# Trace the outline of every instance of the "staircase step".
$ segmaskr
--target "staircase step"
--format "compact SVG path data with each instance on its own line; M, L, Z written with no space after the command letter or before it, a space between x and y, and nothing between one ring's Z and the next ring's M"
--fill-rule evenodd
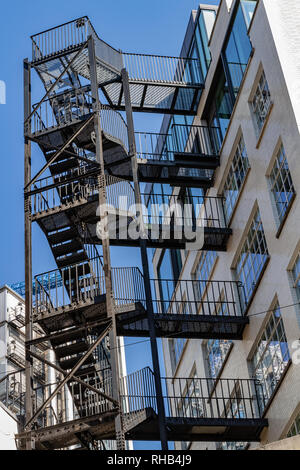
M80 358L80 354L76 356L66 360L60 361L59 362L60 367L64 370L69 370L73 368L76 365ZM90 365L95 363L95 360L93 356L91 355L87 357L83 365L84 366ZM80 373L85 372L85 369L81 367L80 368L78 371ZM93 371L95 371L95 367L93 365Z
M85 251L80 251L82 252L77 252L63 258L56 259L56 261L58 268L62 268L73 265L80 262L85 261L88 259L87 255Z
M69 157L69 158L60 162L53 163L50 167L50 170L53 176L54 175L59 174L71 169L75 168L79 166L79 162L78 159L71 157Z
M54 348L57 358L62 359L65 357L70 356L77 353L82 353L87 351L89 347L89 345L86 341L82 340L75 343Z
M83 337L83 332L84 331L73 328L74 329L67 330L56 338L51 340L51 344L53 348L57 348L65 346L67 342L74 341L76 340L81 341Z
M53 247L52 250L55 257L57 257L65 255L70 253L74 253L81 249L82 247L82 242L77 239L73 239L72 241Z
M78 237L78 232L76 228L74 227L70 227L65 230L54 233L50 234L52 235L47 235L48 240L51 245L54 245L74 239L74 238Z

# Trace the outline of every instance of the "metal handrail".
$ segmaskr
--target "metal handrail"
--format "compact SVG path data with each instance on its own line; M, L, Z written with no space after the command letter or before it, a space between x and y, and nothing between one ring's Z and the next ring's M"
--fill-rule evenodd
M191 377L185 378L161 377L166 416L171 418L200 419L206 418L213 419L257 419L262 418L264 402L260 388L261 384L255 379L240 379L236 378L230 379L220 378L217 384L215 378L205 378ZM156 413L156 397L153 372L147 368L123 378L122 384L126 385L127 394L123 391L125 387L121 387L121 395L125 420L130 422L140 412L150 407Z

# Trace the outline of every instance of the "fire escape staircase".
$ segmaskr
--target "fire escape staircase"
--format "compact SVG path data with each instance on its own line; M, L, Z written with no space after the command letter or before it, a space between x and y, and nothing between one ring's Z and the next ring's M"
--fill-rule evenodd
M31 220L37 222L45 234L57 264L57 270L36 276L33 322L39 325L45 333L44 338L31 340L32 346L38 341L49 342L56 355L58 372L68 386L73 409L54 419L46 405L31 430L37 449L57 449L88 441L93 446L96 440L115 439L115 417L121 411L126 439L159 440L158 418L153 373L147 369L121 380L121 402L117 404L113 398L112 376L110 372L109 349L105 350L103 342L111 326L111 320L108 316L103 267L97 248L101 241L97 233L100 167L96 160L95 109L90 85L81 85L91 81L88 41L91 36L94 41L98 87L108 104L101 104L99 108L105 169L106 198L113 210L108 210L110 245L139 246L140 240L122 237L123 230L136 221L136 214L131 208L135 200L127 125L121 113L126 110L121 69L127 69L133 111L171 114L194 115L204 85L198 61L193 59L129 54L114 49L97 36L88 18L84 17L32 37L33 57L31 64L44 84L46 95L33 109L25 124L25 136L39 146L45 157L45 166L24 190L31 199ZM204 195L195 201L188 192L189 187L209 188L213 185L214 173L219 164L220 138L219 129L202 126L174 126L168 134L136 133L138 176L140 183L160 181L174 187L181 186L182 203L188 198L191 207L190 228L197 231L197 220L203 233L203 250L224 250L232 232L226 223L222 198L209 198ZM189 378L172 386L170 379L162 379L168 440L211 441L259 440L259 435L267 423L262 417L260 396L255 381L234 380L226 383L228 390L225 395L210 379L197 379L194 398L184 398L183 391L190 385ZM248 320L244 313L243 285L234 282L184 281L175 282L165 279L164 299L153 298L153 312L156 337L240 340ZM112 268L112 278L118 336L148 337L150 330L143 275L137 268ZM189 240L183 233L178 239L176 218L151 212L152 205L161 202L161 195L155 194L149 206L151 214L146 214L144 224L158 228L158 238L148 234L147 247L183 249ZM164 226L171 226L171 239L163 238ZM27 431L17 436L21 447L25 445ZM116 220L120 225L114 237L110 234ZM158 280L152 279L152 293L156 291ZM239 414L241 399L244 405L244 415ZM118 195L127 196L126 202L120 202ZM53 384L44 394L51 397ZM168 196L168 205L173 201L173 193ZM232 412L237 402L238 414ZM46 170L49 176L39 179ZM183 291L186 299L182 308Z

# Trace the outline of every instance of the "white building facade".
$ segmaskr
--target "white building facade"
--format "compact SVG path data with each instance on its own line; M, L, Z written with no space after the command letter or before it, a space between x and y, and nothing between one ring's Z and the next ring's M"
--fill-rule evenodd
M156 279L174 278L174 292L178 280L197 280L205 283L202 291L194 294L201 310L206 293L214 281L232 281L241 283L241 313L249 318L241 340L227 340L163 339L163 346L166 376L180 378L212 378L217 384L222 378L239 379L255 378L260 385L263 398L263 415L270 423L260 436L261 443L265 445L300 433L300 303L300 258L299 211L300 167L298 162L300 145L299 127L300 119L300 4L295 0L222 0L216 13L213 27L206 21L210 59L204 88L193 124L219 127L221 134L220 165L215 174L214 183L204 194L213 197L220 196L224 198L223 214L232 232L225 251L179 251L175 256L168 250L156 250L152 259ZM251 449L257 447L259 443L195 443L184 442L174 444L177 449ZM204 11L214 12L215 6L200 5L198 12L193 12L184 46L189 52L197 40L197 24ZM220 297L218 301L221 310L227 306ZM163 298L163 290L158 284L157 295ZM237 404L237 412L242 413L242 404Z

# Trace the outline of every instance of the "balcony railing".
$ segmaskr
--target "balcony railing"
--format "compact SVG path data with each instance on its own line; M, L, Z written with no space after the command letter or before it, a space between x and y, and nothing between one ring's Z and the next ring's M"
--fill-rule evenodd
M95 174L95 167L88 165L84 165L59 174L54 177L47 177L37 181L32 192L32 214L35 215L46 212L59 207L73 205L80 202L84 203L95 201L99 194L97 178ZM106 175L106 198L107 204L118 210L127 212L135 202L133 189L129 182L110 175Z
M162 84L183 85L202 85L203 81L200 63L199 59L165 56L128 53L122 53L124 65L128 72L129 78L132 81L143 82L152 82Z
M105 280L103 268L99 258L95 258L55 270L36 276L35 281L35 314L50 312L62 307L70 306L74 303L90 303L94 301L96 297L105 294ZM139 302L145 302L143 279L141 272L138 268L131 267L127 268L112 268L112 281L115 301L117 306Z
M175 125L173 125L168 134L154 133L148 133L136 132L136 138L137 152L138 158L151 160L174 161L174 153L178 154L189 154L208 157L218 156L222 142L220 130L218 127Z
M152 279L153 290L158 293L153 295L153 309L156 314L199 315L215 315L221 317L235 317L243 315L241 299L243 298L243 285L239 282L232 281L200 280L181 280L175 281L171 279Z
M72 89L60 94L53 95L48 99L43 101L41 105L37 109L37 104L33 105L33 115L31 119L31 134L36 135L62 128L73 124L80 123L93 112L93 101L90 89L87 85L87 87L77 88ZM100 117L101 127L104 133L116 140L128 151L128 142L127 125L122 116L119 112L112 110L108 105L101 105L100 112ZM27 122L24 133L28 134L30 126Z
M238 92L245 73L246 67L247 69L247 64L239 63L228 62L227 64L229 71L233 88L236 94Z
M90 23L87 17L83 17L78 19L71 21L31 36L32 44L32 57L33 61L39 60L60 52L73 49L78 46L86 42L88 38L90 27Z
M178 419L230 419L234 420L257 419L262 417L261 398L261 386L259 382L253 379L220 379L217 385L214 378L168 378L161 378L166 417ZM147 368L127 376L121 382L122 403L126 422L130 422L141 411L148 408L153 409L157 414L156 397L153 372Z
M224 210L224 197L218 197L196 196L179 197L175 195L168 195L156 193L149 196L148 194L141 194L147 206L147 213L144 214L144 222L148 227L153 226L167 226L180 229L180 227L185 228L201 227L211 229L222 229L227 227Z
M173 137L174 152L179 153L189 153L197 155L214 156L218 156L221 148L222 140L220 128L216 127L211 127L196 125L189 126L177 124L174 124L171 129Z
M25 369L21 369L21 370L9 373L5 376L0 378L0 401L11 411L18 416L25 414Z

